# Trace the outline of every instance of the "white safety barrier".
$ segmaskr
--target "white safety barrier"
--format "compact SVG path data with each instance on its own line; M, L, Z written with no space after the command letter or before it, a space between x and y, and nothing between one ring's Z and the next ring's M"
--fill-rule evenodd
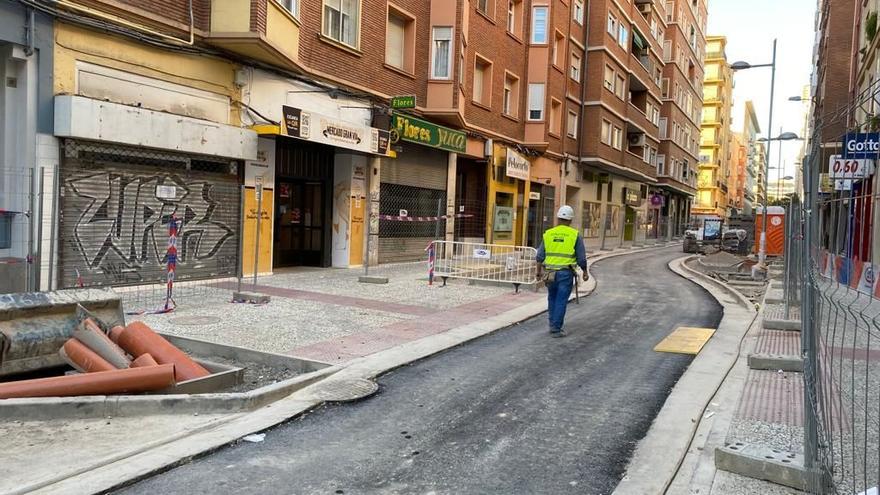
M433 276L442 278L445 286L447 278L454 278L488 282L511 283L518 292L520 284L536 284L537 276L536 248L467 242L433 241L434 257Z

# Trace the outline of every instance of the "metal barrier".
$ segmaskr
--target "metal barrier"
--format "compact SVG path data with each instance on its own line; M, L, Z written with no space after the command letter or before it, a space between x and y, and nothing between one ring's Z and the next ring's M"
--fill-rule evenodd
M453 278L487 282L509 283L513 284L517 293L520 285L537 283L537 249L529 247L466 242L434 241L433 246L434 253L433 276L442 278L445 285L448 278Z

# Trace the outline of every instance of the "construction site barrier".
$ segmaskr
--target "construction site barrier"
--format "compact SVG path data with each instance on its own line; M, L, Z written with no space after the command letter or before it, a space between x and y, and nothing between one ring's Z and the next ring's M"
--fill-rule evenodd
M509 283L513 285L518 293L520 285L537 283L537 249L529 247L467 242L434 241L432 245L433 249L433 277L442 278L445 286L447 279L452 278L486 282Z

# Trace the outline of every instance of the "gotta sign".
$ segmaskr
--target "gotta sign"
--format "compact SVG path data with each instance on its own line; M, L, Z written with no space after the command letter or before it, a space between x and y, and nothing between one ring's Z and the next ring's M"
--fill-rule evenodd
M467 138L465 133L437 125L413 117L394 114L392 122L392 128L402 140L458 153L462 153L466 151Z
M874 173L874 164L873 160L858 158L844 158L839 155L835 155L830 158L828 171L830 179L861 179L869 177Z
M388 151L389 141L388 131L347 122L323 115L293 107L283 106L283 121L285 135L305 140L358 151L382 155L386 155Z
M855 158L866 159L877 158L880 153L880 133L847 133L844 138L844 158Z

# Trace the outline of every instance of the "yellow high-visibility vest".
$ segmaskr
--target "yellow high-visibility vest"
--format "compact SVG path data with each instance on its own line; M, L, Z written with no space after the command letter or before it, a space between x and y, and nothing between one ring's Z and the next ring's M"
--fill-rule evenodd
M578 236L578 231L570 226L560 225L546 231L543 236L545 255L544 265L547 270L559 270L566 269L577 263L575 248Z

